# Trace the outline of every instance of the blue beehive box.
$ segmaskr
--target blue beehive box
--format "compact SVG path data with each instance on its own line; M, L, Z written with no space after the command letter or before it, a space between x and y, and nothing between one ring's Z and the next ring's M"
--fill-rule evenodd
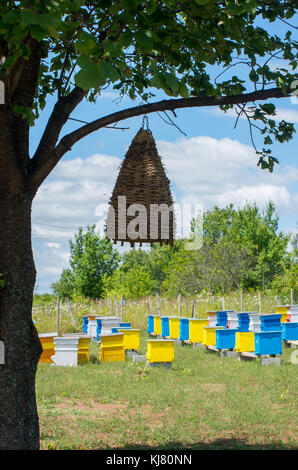
M189 319L187 318L180 318L179 324L180 330L180 340L183 341L188 341L189 339Z
M120 324L120 327L112 327L111 329L111 333L114 334L120 332L117 330L122 329L130 329L130 326L126 326L122 327Z
M148 315L147 320L147 333L149 334L153 334L154 332L154 319L153 315Z
M96 319L97 325L97 341L100 341L100 336L102 328L102 320L100 319Z
M86 334L87 334L88 328L88 316L84 316L83 319L83 333Z
M263 331L255 333L255 354L260 355L277 355L282 354L282 341L281 330L277 331Z
M283 322L282 324L281 322L282 328L282 339L286 341L294 341L298 340L298 323L287 322Z
M249 330L249 314L245 312L242 312L238 313L238 328L240 332L248 332Z
M120 323L120 328L131 328L131 323L127 322L124 322Z
M281 329L281 314L274 314L270 315L266 314L264 315L260 315L261 327L261 331L280 331Z
M230 329L229 328L225 329L215 330L216 336L216 347L219 349L234 349L235 347L235 335L238 330L239 329Z
M169 337L170 336L169 329L169 317L161 317L161 336L165 337Z
M228 322L227 311L218 311L216 312L217 318L217 326L222 326L226 327Z

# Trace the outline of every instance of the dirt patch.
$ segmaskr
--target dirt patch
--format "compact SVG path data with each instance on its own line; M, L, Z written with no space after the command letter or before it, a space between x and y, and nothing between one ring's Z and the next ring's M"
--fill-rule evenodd
M203 388L211 392L222 392L226 390L226 386L225 384L217 383L204 383L199 385L203 387Z
M165 418L166 413L156 411L149 405L145 405L140 407L129 410L129 414L131 418L135 419L136 417L140 417L146 426L150 427L151 428L162 428L164 424Z
M100 403L90 400L87 402L83 402L82 400L78 400L74 401L74 400L67 399L62 402L56 404L56 408L62 410L71 411L82 411L99 412L103 413L112 414L116 412L123 411L127 409L129 405L129 402L111 403L103 403L105 404Z

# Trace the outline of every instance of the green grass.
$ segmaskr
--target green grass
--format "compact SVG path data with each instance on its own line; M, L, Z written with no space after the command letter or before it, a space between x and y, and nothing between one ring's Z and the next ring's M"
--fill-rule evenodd
M221 358L214 354L207 354L204 350L194 349L190 346L175 345L175 359L172 370L147 368L145 363L135 364L128 358L125 363L98 363L98 345L95 341L91 347L91 363L74 368L56 367L42 364L38 367L37 380L37 395L41 429L41 449L106 449L110 448L137 449L214 449L297 449L297 365L291 364L290 357L292 350L286 348L282 357L282 365L262 367L259 362L241 362L233 358ZM145 353L147 336L142 333L141 352Z

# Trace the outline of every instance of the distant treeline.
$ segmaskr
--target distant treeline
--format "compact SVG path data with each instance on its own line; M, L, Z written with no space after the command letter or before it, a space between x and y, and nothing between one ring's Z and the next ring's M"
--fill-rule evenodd
M177 240L173 246L154 244L149 251L142 249L130 250L121 255L108 240L99 238L95 232L95 226L88 227L85 234L80 227L74 242L70 242L70 267L64 270L59 281L52 285L53 293L63 298L68 297L73 300L78 297L95 298L100 299L116 294L127 298L136 299L159 292L166 296L187 295L195 295L203 291L207 291L212 294L224 294L234 290L245 289L269 290L278 295L292 288L296 297L298 292L298 236L282 233L278 228L278 219L274 205L270 202L262 212L255 204L247 204L243 209L235 209L232 204L222 209L215 206L203 214L202 247L194 251L186 249L187 240ZM197 229L194 220L190 228L190 236Z

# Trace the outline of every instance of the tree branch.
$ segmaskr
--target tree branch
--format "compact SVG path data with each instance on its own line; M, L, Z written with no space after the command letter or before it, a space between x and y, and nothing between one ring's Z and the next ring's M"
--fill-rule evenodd
M71 149L74 144L90 134L102 128L119 121L134 117L159 111L172 111L176 109L196 107L215 106L234 104L243 104L260 100L266 100L272 98L281 98L290 95L290 91L286 96L280 88L269 89L256 91L247 94L227 96L205 97L197 97L165 100L153 103L138 106L126 109L101 118L83 126L76 130L64 136L56 147L47 158L43 158L42 155L34 156L32 163L32 175L28 184L37 189L63 156L67 152Z
M75 87L67 96L61 98L55 105L37 149L31 163L35 171L44 165L48 159L50 154L54 149L57 143L61 131L64 125L73 111L88 93L79 87Z

